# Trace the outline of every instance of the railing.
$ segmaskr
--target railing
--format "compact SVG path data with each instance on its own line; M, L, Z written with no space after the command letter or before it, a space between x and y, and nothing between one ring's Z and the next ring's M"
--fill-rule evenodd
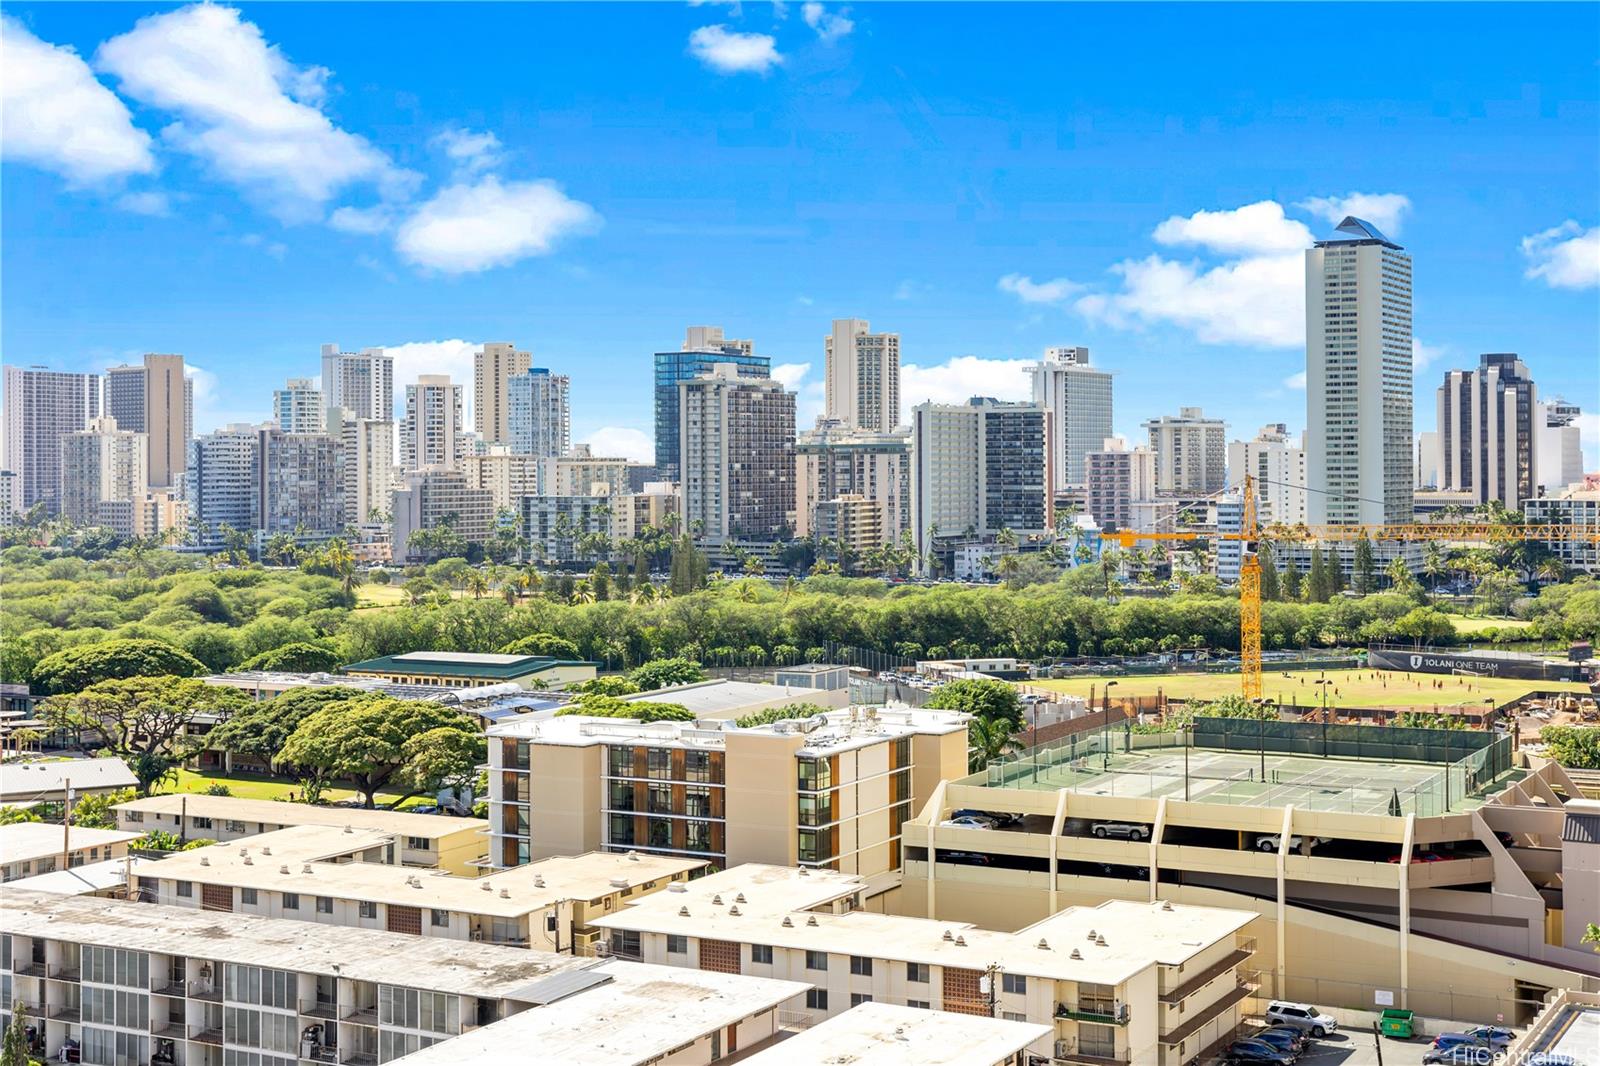
M1087 1050L1078 1050L1077 1041L1058 1039L1055 1044L1053 1060L1064 1063L1083 1064L1087 1066L1109 1066L1109 1064L1125 1064L1130 1062L1130 1055L1128 1051L1093 1047Z
M1127 1005L1113 1006L1108 1011L1099 1004L1089 1004L1091 1009L1080 1009L1083 1005L1071 1007L1059 1002L1055 1009L1055 1018L1110 1025L1124 1025L1128 1023L1130 1013Z

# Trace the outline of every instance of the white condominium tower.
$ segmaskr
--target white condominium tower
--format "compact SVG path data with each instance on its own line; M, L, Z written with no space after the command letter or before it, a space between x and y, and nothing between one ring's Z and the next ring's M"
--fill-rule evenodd
M1189 494L1208 495L1222 490L1226 483L1226 423L1219 419L1206 418L1200 407L1182 407L1178 416L1164 416L1144 422L1150 450L1155 459L1156 491L1159 495Z
M736 364L720 363L699 377L680 383L680 454L682 458L680 497L684 529L711 539L776 540L791 526L795 503L795 396L772 379L742 377Z
M326 424L323 396L310 379L302 378L287 379L286 388L273 392L273 421L284 433L301 434L318 434L324 432Z
M92 374L53 371L42 367L9 366L4 366L4 435L0 466L13 472L21 480L16 502L18 512L42 502L50 513L59 513L61 472L61 438L81 430L101 414L99 376Z
M511 378L528 372L531 365L530 352L517 350L514 344L504 342L488 342L475 353L474 382L474 428L480 439L488 444L509 444L511 439L509 424L508 383Z
M357 525L372 522L375 516L390 514L394 484L395 423L391 420L351 419L341 422L338 428L343 460L342 481L346 524Z
M1521 502L1538 496L1537 457L1540 432L1537 420L1542 413L1535 385L1525 364L1513 353L1488 353L1481 355L1478 369L1448 371L1437 393L1437 423L1441 454L1441 490L1472 493L1478 504L1496 499L1512 510L1520 509Z
M1311 525L1408 523L1413 520L1412 275L1410 256L1368 222L1349 216L1340 223L1333 238L1317 242L1306 254L1307 434L1308 514Z
M1046 349L1043 360L1032 369L1033 400L1050 413L1052 426L1049 448L1053 476L1052 491L1058 493L1069 487L1085 484L1085 456L1101 449L1105 440L1112 436L1113 381L1111 373L1090 367L1089 350L1085 347L1051 347Z
M965 404L922 403L913 408L911 448L912 531L920 555L928 552L936 542L969 535L987 540L1006 528L1020 537L1051 532L1053 517L1049 442L1051 416L1040 403L1006 403L989 398L975 397Z
M341 352L336 344L323 344L322 349L322 375L321 386L326 409L343 408L351 412L352 418L388 421L394 418L393 358L387 355L381 347L366 348L357 353Z
M134 502L142 499L147 489L147 444L144 434L120 429L112 417L91 419L86 428L61 438L61 514L81 525L104 525L125 536L134 531Z
M448 375L420 375L416 384L406 386L406 416L401 428L401 466L407 472L431 467L454 468L467 448L462 423L462 387L452 384Z
M1291 437L1285 423L1264 425L1253 440L1231 442L1228 446L1228 489L1240 487L1246 474L1254 476L1258 522L1294 525L1307 522L1306 466L1303 438Z
M833 320L831 334L825 338L825 417L849 428L887 432L900 423L900 337L893 333L872 334L868 321L859 319Z
M564 374L553 374L548 368L531 367L507 380L505 387L507 402L508 441L514 454L543 458L563 456L570 447L571 426L570 411L570 377Z

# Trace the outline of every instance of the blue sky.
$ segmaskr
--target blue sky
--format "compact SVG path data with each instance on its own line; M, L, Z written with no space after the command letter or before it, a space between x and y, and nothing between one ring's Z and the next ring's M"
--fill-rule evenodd
M320 343L397 348L400 380L428 368L469 373L472 343L512 339L573 378L575 437L649 454L649 353L679 345L685 324L719 324L769 355L799 392L803 421L819 408L822 341L831 317L858 316L902 335L906 401L1024 393L1023 365L1049 344L1088 344L1096 362L1117 371L1116 429L1198 404L1246 437L1264 422L1304 423L1300 247L1355 204L1415 256L1418 429L1431 428L1438 377L1485 351L1520 351L1543 389L1584 405L1591 470L1600 455L1600 8L1593 5L818 5L298 4L211 6L7 4L2 345L6 361L91 369L149 350L180 352L201 369L199 427L264 417L284 377L316 375Z

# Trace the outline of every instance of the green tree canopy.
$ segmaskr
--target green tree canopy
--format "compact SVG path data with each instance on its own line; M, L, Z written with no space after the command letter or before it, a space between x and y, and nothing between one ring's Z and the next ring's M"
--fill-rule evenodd
M618 696L634 694L640 691L639 686L625 676L619 675L609 675L568 685L566 691L579 693Z
M752 728L777 722L809 718L825 714L828 709L812 702L796 702L751 713L735 719L735 725L740 728Z
M239 665L240 670L280 671L298 673L330 672L342 665L339 653L325 646L308 642L292 642L251 657Z
M705 680L707 676L700 664L686 658L671 658L649 661L636 668L627 676L641 691L652 691L660 688L692 683Z
M976 716L969 722L969 772L977 772L984 769L991 763L1017 750L1018 746L1013 737L1012 721L1002 718L990 719Z
M565 660L583 660L583 656L578 646L571 640L549 633L536 633L507 644L499 649L502 654L542 656Z
M86 794L72 805L72 824L81 828L116 829L117 825L114 807L120 804L130 802L137 798L137 791L130 788L107 793Z
M371 695L362 698L331 703L309 715L298 725L278 754L281 761L312 775L319 785L344 778L352 782L369 809L374 807L377 791L396 787L406 793L394 805L432 786L446 764L453 766L467 742L438 732L454 730L481 741L481 734L471 718L435 703ZM436 748L447 745L451 754L442 758Z
M584 695L556 712L557 716L572 715L633 719L643 722L664 721L695 721L696 715L682 704L647 701L627 701L615 696L593 693Z
M43 658L33 670L33 684L43 693L52 694L77 692L106 680L159 676L192 677L206 672L204 664L191 655L162 641L146 639L114 639L65 649Z
M961 679L944 684L935 689L924 706L931 708L956 710L966 712L990 721L1004 719L1014 724L1022 722L1021 703L1016 688L1007 682L991 679Z
M234 713L211 733L208 739L214 746L234 754L249 756L271 765L276 764L281 750L298 727L310 715L331 705L366 697L366 692L349 687L332 686L328 687L301 687L288 690L273 698L252 704Z
M1540 730L1540 739L1546 744L1549 756L1563 766L1578 769L1600 769L1600 726L1584 725L1547 725Z
M1465 730L1470 727L1467 721L1462 715L1427 711L1404 711L1395 715L1391 722L1392 726L1401 727L1453 730Z
M41 706L41 715L55 727L74 734L90 733L103 738L105 751L124 760L138 781L140 793L147 795L154 784L168 776L204 743L201 738L189 735L189 727L202 714L226 715L249 705L249 696L235 689L208 685L193 678L170 677L138 677L102 681L74 694L50 697Z

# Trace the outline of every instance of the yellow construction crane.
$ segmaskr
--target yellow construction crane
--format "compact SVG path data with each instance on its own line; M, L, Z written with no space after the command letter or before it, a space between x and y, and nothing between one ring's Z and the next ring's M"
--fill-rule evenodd
M1310 542L1398 541L1403 542L1434 541L1498 543L1523 539L1558 541L1600 540L1600 527L1581 525L1511 525L1499 523L1453 523L1379 525L1274 525L1268 528L1268 539L1275 541ZM1126 549L1142 541L1191 541L1205 539L1241 542L1241 562L1239 579L1241 676L1242 696L1251 701L1262 697L1261 642L1261 571L1254 543L1263 538L1257 520L1255 478L1247 473L1243 479L1241 529L1235 533L1205 533L1196 531L1140 532L1117 530L1102 535Z

